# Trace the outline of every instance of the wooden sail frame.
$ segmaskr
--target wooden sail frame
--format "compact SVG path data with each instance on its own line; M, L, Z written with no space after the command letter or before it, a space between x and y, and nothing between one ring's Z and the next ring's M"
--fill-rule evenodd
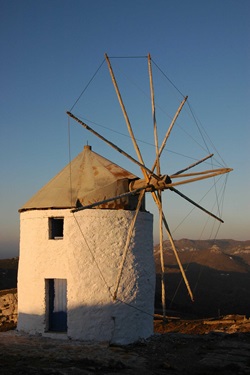
M194 297L181 262L168 224L162 208L162 192L168 189L175 193L193 205L214 218L222 222L224 221L176 189L176 186L187 184L218 176L218 175L231 172L232 168L220 168L198 172L188 173L184 173L188 170L200 164L213 157L213 153L203 158L171 175L161 175L160 158L171 132L182 109L187 100L187 95L181 102L171 122L160 147L158 141L157 127L155 105L153 79L150 53L148 56L148 68L150 88L152 116L154 133L154 139L156 155L155 160L151 169L145 165L141 152L136 140L117 82L108 55L105 53L105 57L111 78L127 127L132 142L137 155L138 160L134 158L112 142L93 129L70 112L66 114L79 123L86 129L133 162L139 166L142 172L144 178L133 181L130 185L128 192L87 206L76 208L72 212L97 206L110 201L115 200L127 195L139 194L138 204L128 232L128 235L121 263L118 274L113 298L116 299L126 257L129 247L136 219L140 208L141 202L146 192L150 192L158 208L159 215L160 248L162 296L163 318L165 318L166 312L166 306L165 275L165 271L163 247L163 226L165 227L169 240L184 281L191 299L193 301Z

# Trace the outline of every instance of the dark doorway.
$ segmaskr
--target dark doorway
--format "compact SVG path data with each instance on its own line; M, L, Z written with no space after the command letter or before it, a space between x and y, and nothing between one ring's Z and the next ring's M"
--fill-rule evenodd
M45 279L46 287L46 295L47 325L47 331L63 332L67 332L67 279Z

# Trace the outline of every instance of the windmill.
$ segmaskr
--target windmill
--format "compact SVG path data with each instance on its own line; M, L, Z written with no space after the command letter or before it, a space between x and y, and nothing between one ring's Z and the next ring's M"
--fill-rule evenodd
M212 153L192 164L183 167L182 169L171 174L166 174L161 168L161 157L173 128L182 109L188 98L184 97L177 110L173 118L161 143L158 138L155 103L151 56L147 56L150 88L151 104L155 151L156 149L155 159L152 164L151 168L145 165L142 153L139 147L120 91L115 76L109 57L105 53L105 58L114 87L118 99L137 158L128 153L119 146L109 140L80 119L70 111L66 112L68 116L76 121L86 129L132 162L141 168L142 178L134 181L130 183L128 191L120 195L116 196L84 206L73 209L72 212L93 208L114 200L127 196L134 195L138 196L138 203L129 227L127 238L122 257L113 294L113 299L116 300L125 262L129 249L131 238L141 204L146 193L151 194L157 207L159 218L159 232L161 272L162 299L163 315L164 319L166 315L165 284L165 272L163 246L163 232L166 231L169 240L184 281L191 299L195 300L181 262L168 223L167 219L163 211L162 203L163 199L163 193L169 190L188 202L192 205L222 223L223 220L178 190L178 186L186 184L191 184L197 181L213 178L219 175L228 173L233 170L229 168L221 168L204 170L199 172L190 172L191 169L213 157Z

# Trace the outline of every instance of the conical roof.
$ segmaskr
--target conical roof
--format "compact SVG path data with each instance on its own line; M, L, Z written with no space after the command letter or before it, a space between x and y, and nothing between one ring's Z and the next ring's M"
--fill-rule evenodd
M138 179L138 177L103 157L92 151L90 146L85 146L82 152L77 155L74 159L19 209L20 212L28 210L43 209L74 208L80 206L84 206L89 204L116 196L128 191L128 185L130 180ZM126 197L103 205L100 208L130 208L130 198Z

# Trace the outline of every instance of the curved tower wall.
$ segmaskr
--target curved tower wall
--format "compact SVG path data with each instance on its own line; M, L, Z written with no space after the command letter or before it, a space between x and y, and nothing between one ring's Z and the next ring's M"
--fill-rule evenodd
M153 216L146 212L139 212L129 249L124 266L116 301L112 300L125 246L129 225L135 212L124 210L107 210L93 209L79 211L73 214L66 208L56 210L34 210L22 212L20 216L20 254L18 278L18 307L19 311L18 330L33 334L38 333L46 336L59 337L61 334L50 331L49 320L48 291L48 280L65 280L66 297L59 297L65 299L67 328L61 337L84 340L105 341L121 344L128 344L142 338L146 338L153 334L153 325L155 282L155 269L153 253ZM63 218L63 238L57 239L51 238L50 220L54 218Z

